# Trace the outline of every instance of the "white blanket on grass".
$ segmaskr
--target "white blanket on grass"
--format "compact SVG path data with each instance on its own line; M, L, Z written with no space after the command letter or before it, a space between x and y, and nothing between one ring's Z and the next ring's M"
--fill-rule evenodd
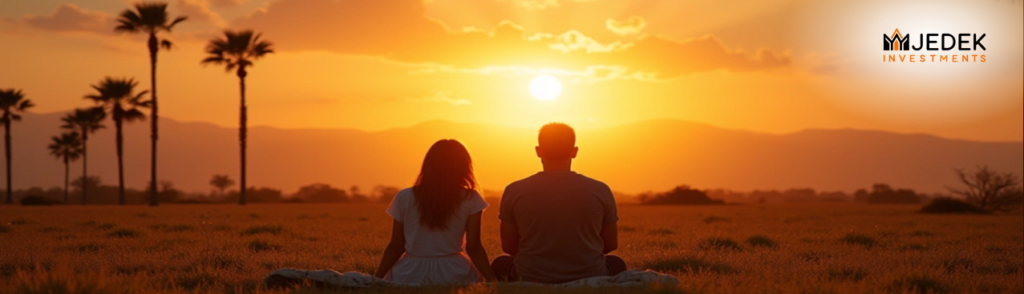
M282 268L269 273L265 279L265 284L272 276L277 275L292 279L300 279L323 283L334 286L348 288L364 288L376 286L419 286L412 284L401 284L388 281L363 273L352 271L342 273L331 270L302 270L290 268ZM675 277L649 270L628 270L617 275L587 278L565 283L552 285L527 282L511 282L506 284L515 285L541 285L570 288L583 287L603 287L616 286L620 287L643 286L657 284L668 286L677 286L679 282Z

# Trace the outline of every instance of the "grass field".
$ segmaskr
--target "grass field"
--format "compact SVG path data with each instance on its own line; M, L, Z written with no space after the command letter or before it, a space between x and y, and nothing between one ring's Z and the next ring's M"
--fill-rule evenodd
M551 288L481 285L463 288L439 287L420 289L391 288L337 291L364 293L540 293L602 293L606 292L677 293L1024 293L1024 223L1020 214L979 216L941 216L916 214L913 206L850 205L796 205L676 207L620 206L620 248L616 253L625 258L630 268L649 268L673 274L682 282L679 287L562 290ZM63 207L0 207L0 293L197 293L279 292L298 293L322 291L308 287L287 291L270 291L259 287L264 274L281 267L372 272L389 235L390 223L383 204L322 205L295 204L291 205L166 205L158 207L73 206ZM495 208L485 211L484 242L492 258L500 253Z

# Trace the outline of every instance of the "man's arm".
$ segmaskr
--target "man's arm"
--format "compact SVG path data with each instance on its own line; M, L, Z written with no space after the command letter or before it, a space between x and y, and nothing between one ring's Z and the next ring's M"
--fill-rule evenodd
M500 221L500 233L501 245L502 249L505 253L513 256L517 254L519 250L519 240L520 238L517 226L515 223L504 221Z
M607 254L617 249L618 247L617 220L619 220L617 212L617 206L610 188L606 185L603 185L602 198L605 201L604 206L604 214L603 225L600 234L603 241L603 253Z
M617 224L613 223L611 225L607 225L603 226L600 235L603 241L603 253L607 254L617 249L618 245L617 230Z

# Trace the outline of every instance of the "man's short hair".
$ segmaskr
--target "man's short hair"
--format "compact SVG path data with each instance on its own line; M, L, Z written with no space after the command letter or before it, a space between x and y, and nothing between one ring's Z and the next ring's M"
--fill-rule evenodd
M538 138L539 148L546 159L558 160L562 160L571 158L575 145L575 133L573 128L563 123L550 123L543 126L540 130Z

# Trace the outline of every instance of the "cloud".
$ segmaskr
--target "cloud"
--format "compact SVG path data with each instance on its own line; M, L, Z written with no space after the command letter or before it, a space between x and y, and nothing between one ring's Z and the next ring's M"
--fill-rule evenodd
M113 33L113 29L116 25L112 16L103 12L86 10L74 4L62 4L52 13L48 15L26 16L21 19L22 23L31 27L43 30L58 32L89 32L109 35Z
M460 106L471 105L472 103L470 100L462 98L457 98L452 91L437 91L430 94L426 95L422 97L408 99L408 100L422 102L445 103L449 104L453 106Z
M552 8L558 8L561 6L559 0L498 0L499 2L504 1L512 1L517 5L526 9L531 10L538 10ZM593 1L595 0L571 0L574 2L586 2Z
M211 2L214 6L219 7L236 7L246 3L250 1L248 0L211 0Z
M629 35L638 34L647 25L646 21L643 17L635 16L631 16L621 20L612 19L610 18L605 21L606 28L618 35Z
M682 40L653 35L643 35L628 43L619 41L603 44L577 31L570 31L560 34L540 34L526 35L522 27L510 22L502 22L492 31L473 29L451 30L442 23L424 16L425 8L421 0L339 1L330 0L283 0L272 3L264 9L235 21L234 26L259 30L281 50L307 50L330 51L344 54L378 56L400 62L466 69L497 67L557 68L583 72L593 66L619 67L626 68L628 73L641 72L648 76L667 78L694 73L719 70L736 71L761 70L788 66L789 56L767 49L759 49L752 55L729 48L713 36Z
M175 0L174 3L178 15L189 16L189 22L205 22L218 27L224 27L226 23L222 17L216 12L210 9L210 1L206 0Z
M27 15L19 19L8 20L4 22L11 27L17 29L30 28L60 33L94 33L102 35L113 35L117 33L113 30L117 25L117 16L106 12L89 10L70 3L60 4L52 13L45 15ZM203 23L217 27L224 27L227 23L220 15L211 9L209 0L173 0L171 16L188 16L189 20L185 23ZM211 35L206 32L192 32L198 35L204 36Z

